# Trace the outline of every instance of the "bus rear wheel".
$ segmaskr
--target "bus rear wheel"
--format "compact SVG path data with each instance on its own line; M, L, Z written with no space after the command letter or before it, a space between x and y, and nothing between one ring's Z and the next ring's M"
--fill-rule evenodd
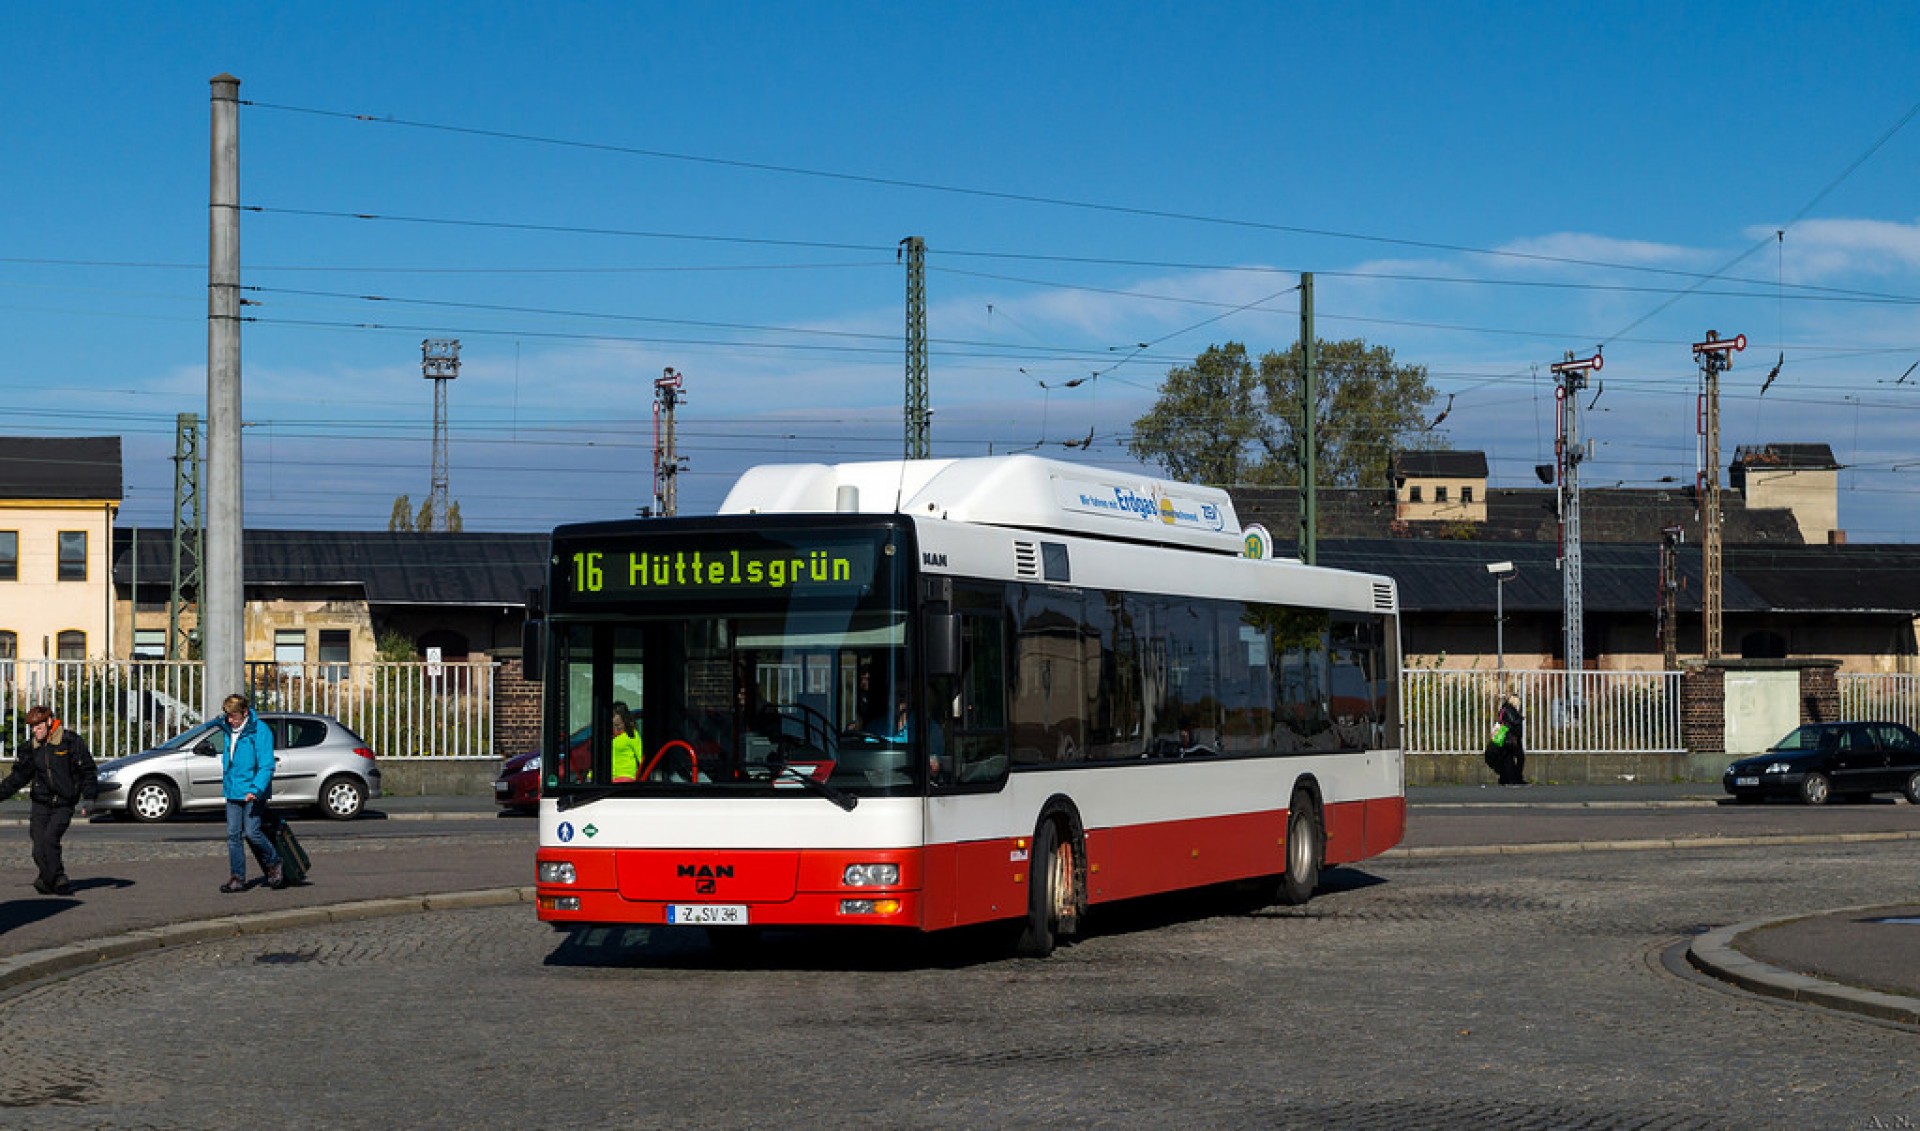
M1284 903L1297 906L1307 903L1317 886L1323 862L1324 842L1319 811L1310 794L1303 790L1295 792L1289 807L1287 823L1285 870L1281 878L1279 895Z
M1050 955L1061 937L1071 935L1077 927L1078 909L1080 905L1075 846L1071 840L1062 840L1057 822L1048 820L1036 831L1029 860L1029 894L1027 918L1014 946L1015 954L1024 957L1042 958Z

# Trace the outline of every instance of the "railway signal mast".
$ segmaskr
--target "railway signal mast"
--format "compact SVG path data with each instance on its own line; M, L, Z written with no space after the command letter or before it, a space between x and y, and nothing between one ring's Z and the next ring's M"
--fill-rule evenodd
M1718 659L1722 652L1722 594L1721 515L1719 470L1718 375L1731 367L1731 353L1743 351L1747 344L1743 333L1728 340L1709 330L1704 341L1693 344L1693 355L1701 370L1701 390L1697 406L1697 429L1701 438L1700 465L1696 488L1702 531L1703 617L1703 659Z
M1588 374L1603 369L1604 360L1600 353L1578 360L1569 350L1563 361L1550 366L1556 378L1557 421L1556 456L1559 491L1559 552L1564 588L1564 634L1565 670L1570 673L1582 671L1584 656L1584 618L1579 486L1579 466L1585 457L1578 423L1579 393L1587 387Z

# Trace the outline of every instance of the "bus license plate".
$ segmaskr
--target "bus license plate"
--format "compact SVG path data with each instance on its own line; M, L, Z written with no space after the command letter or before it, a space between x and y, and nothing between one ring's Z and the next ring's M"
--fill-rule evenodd
M743 926L749 924L747 905L731 904L669 904L666 908L666 920L669 924L710 926Z

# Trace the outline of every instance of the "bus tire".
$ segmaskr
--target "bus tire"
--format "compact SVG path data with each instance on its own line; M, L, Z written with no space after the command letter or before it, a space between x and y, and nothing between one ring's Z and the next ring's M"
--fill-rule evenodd
M1058 823L1046 819L1036 831L1029 859L1028 911L1024 926L1014 945L1016 956L1044 959L1052 953L1060 937L1071 934L1077 923L1078 894L1075 846L1071 840L1062 840Z
M1287 823L1285 870L1281 878L1279 895L1284 903L1297 906L1308 902L1317 886L1324 855L1324 837L1318 808L1307 790L1295 791L1289 807Z

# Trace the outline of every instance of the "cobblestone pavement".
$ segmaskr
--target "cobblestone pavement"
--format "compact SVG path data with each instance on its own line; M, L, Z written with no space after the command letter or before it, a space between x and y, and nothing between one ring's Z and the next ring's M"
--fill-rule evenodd
M1310 906L1242 913L1222 894L1147 902L1097 916L1091 936L1043 961L981 959L982 936L900 946L861 937L771 934L749 949L713 951L699 932L627 930L555 934L523 908L436 913L287 931L170 949L29 988L0 1003L0 1123L71 1127L597 1127L616 1126L981 1127L1018 1123L1086 1126L1656 1128L1895 1127L1920 1125L1920 1033L1851 1016L1751 997L1674 968L1665 953L1704 928L1774 914L1903 899L1920 864L1920 841L1502 857L1396 858L1333 872ZM49 1038L85 1055L46 1058Z

